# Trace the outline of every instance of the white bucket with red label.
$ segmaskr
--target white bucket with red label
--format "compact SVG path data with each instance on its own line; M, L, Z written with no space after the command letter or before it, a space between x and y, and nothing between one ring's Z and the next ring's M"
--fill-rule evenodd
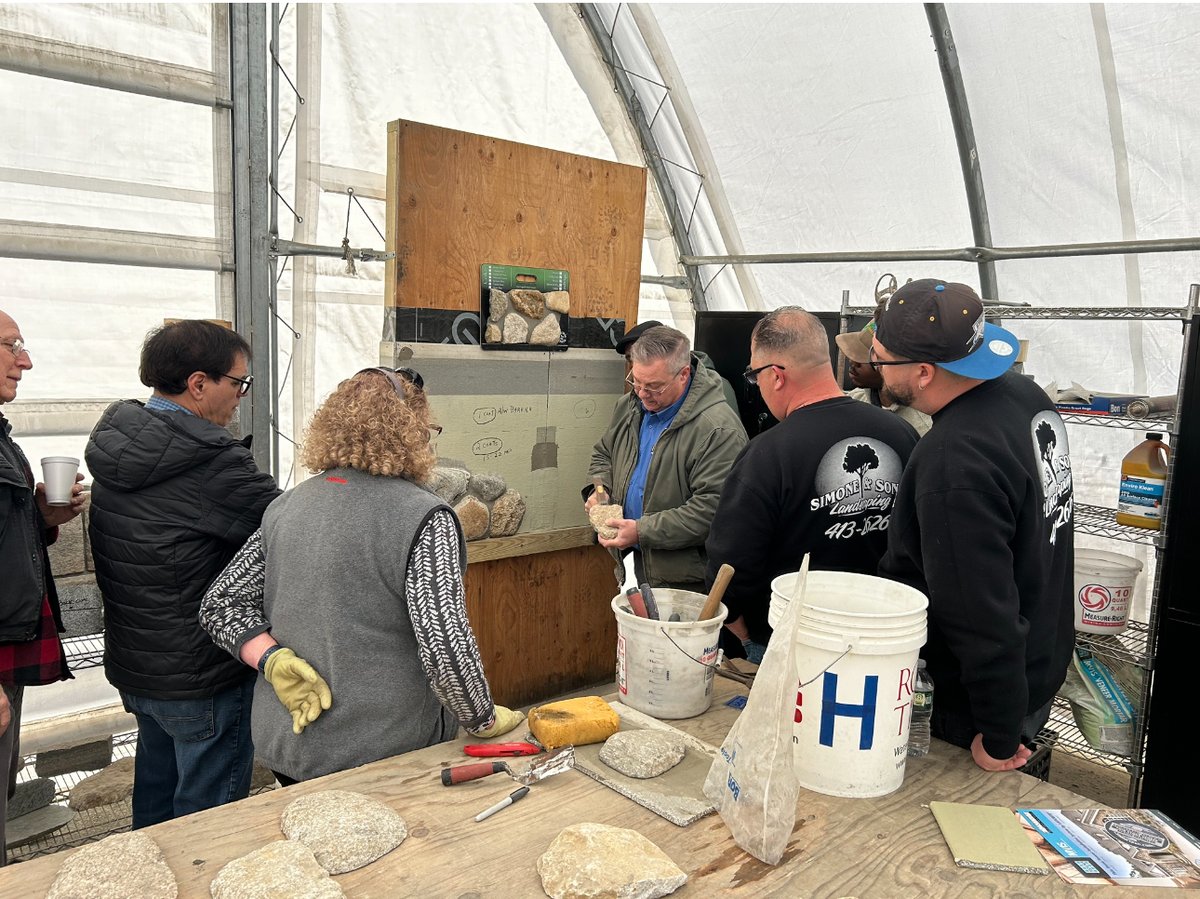
M704 594L667 588L653 588L660 620L645 619L633 614L624 595L614 597L611 604L617 623L618 632L616 680L622 703L653 717L661 719L681 719L703 714L711 706L720 632L727 613L726 605L720 604L715 617L702 621L696 620L707 598ZM679 620L670 622L673 613Z
M1074 572L1075 594L1075 629L1081 632L1101 634L1114 634L1122 632L1127 627L1134 589L1143 566L1141 562L1129 556L1098 550L1077 548L1075 552Z

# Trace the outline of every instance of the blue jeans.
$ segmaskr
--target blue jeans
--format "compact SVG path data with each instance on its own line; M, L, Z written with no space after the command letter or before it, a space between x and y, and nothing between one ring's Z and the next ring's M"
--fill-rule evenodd
M250 788L254 754L250 728L250 714L255 678L247 675L243 683L204 699L168 700L141 697L121 692L125 709L135 715L139 725L132 806L132 827L136 829L247 797Z

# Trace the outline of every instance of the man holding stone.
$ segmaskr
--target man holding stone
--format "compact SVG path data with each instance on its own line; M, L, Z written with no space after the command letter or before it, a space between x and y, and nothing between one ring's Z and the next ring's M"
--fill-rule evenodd
M5 825L8 801L14 791L22 761L19 738L23 693L26 686L46 684L71 678L59 634L63 629L47 548L57 539L58 527L79 515L85 503L80 484L73 485L69 506L49 506L43 484L36 483L27 459L11 437L11 425L0 412L0 572L4 572L0 595L0 769L8 774L0 796L0 867L6 863ZM15 400L20 380L34 366L18 325L9 315L0 310L0 406Z

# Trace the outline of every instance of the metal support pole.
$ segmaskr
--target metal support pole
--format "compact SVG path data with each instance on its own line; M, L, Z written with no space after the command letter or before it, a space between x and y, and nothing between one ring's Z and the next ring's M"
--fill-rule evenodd
M639 138L647 165L663 199L676 245L682 258L694 256L694 252L684 216L656 141L637 92L621 66L614 43L608 33L594 4L580 4L579 9L584 22L597 45L602 57L613 73L615 89L621 97ZM704 312L708 307L703 285L697 265L684 262L685 275L692 294L693 307Z
M957 53L944 4L930 3L924 5L936 50L957 144L975 245L979 247L991 247L992 241L985 192L970 112ZM978 265L982 298L995 300L998 296L995 263L987 258L979 260Z
M272 361L275 354L274 321L269 305L271 276L268 249L269 203L268 170L268 88L267 9L264 4L230 4L231 77L233 105L233 195L236 329L252 344L251 366L256 378L255 388L242 402L243 431L258 436L252 452L260 469L278 475L277 458L272 451L271 428L275 391Z

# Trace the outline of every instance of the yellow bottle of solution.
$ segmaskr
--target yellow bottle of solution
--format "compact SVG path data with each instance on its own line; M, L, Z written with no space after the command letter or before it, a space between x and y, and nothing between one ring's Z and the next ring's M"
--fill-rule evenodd
M1121 469L1121 479L1116 518L1117 524L1156 529L1160 529L1162 506L1165 496L1165 487L1169 463L1170 448L1162 439L1163 433L1150 432L1142 443L1133 448L1123 459Z

